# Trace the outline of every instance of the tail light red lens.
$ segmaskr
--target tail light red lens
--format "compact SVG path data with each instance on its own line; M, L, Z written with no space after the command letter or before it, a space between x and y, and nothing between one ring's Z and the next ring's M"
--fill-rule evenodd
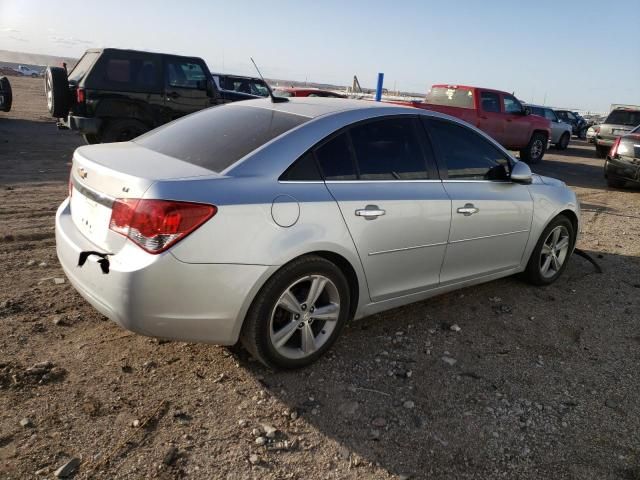
M85 89L83 88L77 88L76 91L76 99L78 104L80 104L84 103L86 98L85 95Z
M147 252L154 254L163 252L195 230L217 213L217 207L205 204L164 200L130 199L117 199L113 204L109 228L114 231L127 237Z
M620 145L621 137L617 137L615 141L610 150L609 155L611 158L615 158L617 154L619 145Z

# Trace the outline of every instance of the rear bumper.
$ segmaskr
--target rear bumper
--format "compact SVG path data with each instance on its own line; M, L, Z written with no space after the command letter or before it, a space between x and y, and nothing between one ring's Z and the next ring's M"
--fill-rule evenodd
M607 158L604 167L604 173L607 178L611 177L637 183L640 182L640 166L608 157Z
M75 116L70 114L66 119L64 119L60 122L60 126L68 129L75 130L83 134L96 134L99 132L102 120L98 118L94 118Z
M607 139L596 136L595 138L595 142L596 146L611 147L615 141L615 138Z
M274 267L255 265L209 264L190 264L179 261L169 252L157 255L148 254L129 241L117 254L109 256L110 270L108 274L103 274L95 256L89 258L83 267L77 267L80 252L100 250L78 231L71 218L68 198L60 206L56 215L56 246L58 258L67 277L79 293L98 311L125 329L144 335L177 340L229 345L237 343L243 321L253 296Z

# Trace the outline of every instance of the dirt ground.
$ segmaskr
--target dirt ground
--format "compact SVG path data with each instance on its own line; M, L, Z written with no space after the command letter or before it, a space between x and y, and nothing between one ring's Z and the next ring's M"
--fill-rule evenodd
M640 189L607 189L602 174L602 160L594 158L593 147L575 139L565 152L550 151L536 171L561 178L575 189L583 205L580 246L602 266L601 275L584 259L574 255L564 276L550 288L534 288L512 277L463 290L351 323L328 355L309 368L293 372L270 372L243 354L214 346L160 341L128 333L95 312L64 279L55 255L54 211L66 195L70 155L83 142L78 135L58 130L46 113L42 79L13 78L14 110L0 117L0 477L7 479L54 478L54 471L74 457L81 460L74 478L137 479L143 478L302 479L455 479L640 479ZM256 438L275 428L263 446Z

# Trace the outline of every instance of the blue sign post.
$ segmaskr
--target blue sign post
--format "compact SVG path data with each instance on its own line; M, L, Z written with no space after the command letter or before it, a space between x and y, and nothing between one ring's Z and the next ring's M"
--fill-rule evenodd
M379 102L381 101L383 85L384 73L379 73L378 76L377 87L376 92L375 101Z

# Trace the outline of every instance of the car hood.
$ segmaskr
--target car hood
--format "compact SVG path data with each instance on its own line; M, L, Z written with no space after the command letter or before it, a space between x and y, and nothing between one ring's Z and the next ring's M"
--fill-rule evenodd
M537 174L532 174L532 184L541 184L561 187L566 186L566 183L560 180L554 178L541 175Z

